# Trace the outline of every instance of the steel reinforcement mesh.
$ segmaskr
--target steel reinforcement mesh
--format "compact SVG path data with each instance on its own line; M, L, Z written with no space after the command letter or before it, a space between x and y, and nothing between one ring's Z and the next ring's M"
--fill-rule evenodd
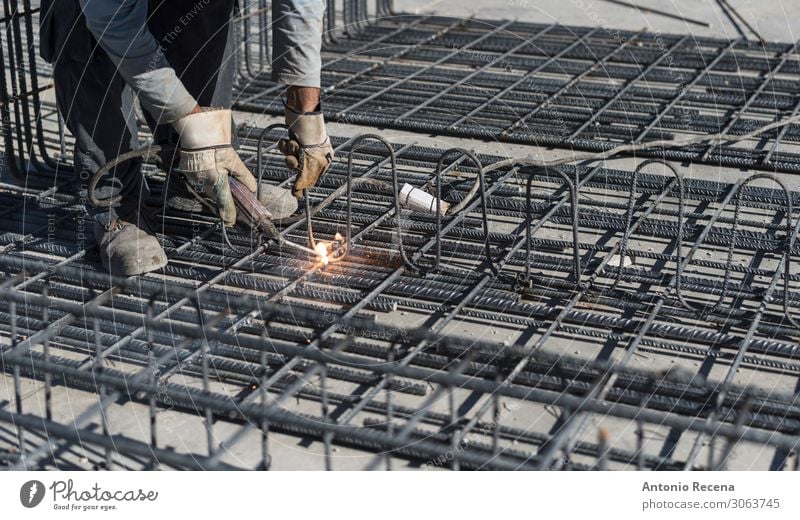
M667 35L596 28L399 14L378 17L361 32L324 44L323 105L328 121L502 141L596 151L606 150L622 142L641 142L699 134L720 133L735 136L800 113L800 57L796 43L760 43L739 39L731 41L682 35ZM722 146L699 145L689 148L647 152L670 159L783 172L800 172L800 126L788 125L751 140ZM268 73L241 75L235 98L236 106L241 110L282 114L281 87L270 82Z
M0 324L5 392L0 400L0 462L14 468L294 468L286 437L320 456L305 468L597 469L796 468L800 410L797 403L798 274L792 260L797 258L798 194L785 191L777 180L760 174L733 184L688 179L659 163L644 163L635 171L588 165L544 171L523 167L483 168L499 158L363 138L334 139L338 159L310 198L314 237L347 254L331 264L237 228L227 232L235 251L224 242L215 217L162 210L151 215L170 261L162 271L123 280L102 272L81 202L80 184L48 188L48 178L31 176L28 188L2 186ZM445 200L456 206L478 182L482 189L457 213L440 218L397 209L392 191L363 179L425 186L437 180ZM243 156L250 168L272 183L286 185L292 180L273 144L279 135L243 127ZM280 226L286 240L307 243L307 220L299 218ZM165 176L151 167L147 172L157 208ZM349 157L353 157L351 188L325 202L325 198L347 183Z

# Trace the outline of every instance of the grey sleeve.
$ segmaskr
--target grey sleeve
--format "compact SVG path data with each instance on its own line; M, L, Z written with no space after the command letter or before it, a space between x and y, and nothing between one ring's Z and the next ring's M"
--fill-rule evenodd
M320 87L321 65L321 52L323 21L326 5L325 0L273 0L272 5L273 23L272 21L273 36L272 81L291 86Z
M163 51L147 28L148 0L80 0L87 26L103 49L117 66L120 73L126 82L137 94L143 107L161 124L170 123L190 113L196 105L195 99L191 96L167 61Z

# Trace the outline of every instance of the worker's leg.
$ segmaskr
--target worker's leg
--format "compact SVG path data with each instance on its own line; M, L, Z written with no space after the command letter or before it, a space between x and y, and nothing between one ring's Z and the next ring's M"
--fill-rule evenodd
M54 63L55 94L58 106L68 128L75 138L74 159L77 179L87 185L89 178L106 162L136 146L135 123L131 109L133 96L115 72L115 67L101 50L94 51L93 39L86 26L77 0L50 0L42 3L41 50L44 58ZM119 167L101 183L98 195L105 197L120 195L131 205L129 194L138 195L142 185L138 162L132 161ZM120 205L104 210L88 209L102 221L117 214Z
M132 110L132 95L115 72L109 59L99 53L84 61L71 58L58 60L54 67L54 75L57 103L69 130L75 138L74 161L77 176L82 185L88 185L88 180L99 168L112 159L137 147L139 141L134 137L135 125ZM115 218L136 209L144 193L139 161L130 161L120 165L103 178L96 193L99 198L105 199L121 195L122 201L109 208L100 209L89 206L89 211L99 223L107 224Z
M132 96L106 54L94 45L79 10L75 10L76 0L60 0L48 6L50 16L72 30L57 34L44 32L47 48L54 49L54 79L57 103L68 128L75 138L74 163L79 189L84 197L90 178L105 163L137 146L135 119L133 115ZM137 220L140 204L146 193L138 161L131 161L121 165L104 177L95 193L100 199L121 196L121 201L109 208L86 207L94 219L95 237L100 245L104 264L115 274L130 275L157 269L166 263L166 257L155 237L139 229Z

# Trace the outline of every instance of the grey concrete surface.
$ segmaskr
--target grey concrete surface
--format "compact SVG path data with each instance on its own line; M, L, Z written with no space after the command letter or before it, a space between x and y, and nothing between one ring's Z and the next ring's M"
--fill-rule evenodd
M395 10L399 12L432 13L449 16L472 16L488 20L513 19L523 21L585 26L607 26L618 29L637 30L644 28L655 32L689 34L718 37L735 38L740 35L731 19L726 16L716 0L622 0L629 3L652 8L689 18L707 22L711 27L704 27L608 2L604 0L483 0L479 1L435 0L428 2L417 0L395 0ZM729 0L729 4L734 7L749 24L766 39L792 42L800 38L800 3L795 0ZM741 22L737 20L748 39L754 39Z

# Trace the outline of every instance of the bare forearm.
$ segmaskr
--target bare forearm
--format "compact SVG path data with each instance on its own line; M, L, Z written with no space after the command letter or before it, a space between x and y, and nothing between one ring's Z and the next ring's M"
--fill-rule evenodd
M320 102L320 89L315 87L290 86L287 92L287 98L286 102L289 107L297 112L314 112L319 110Z

